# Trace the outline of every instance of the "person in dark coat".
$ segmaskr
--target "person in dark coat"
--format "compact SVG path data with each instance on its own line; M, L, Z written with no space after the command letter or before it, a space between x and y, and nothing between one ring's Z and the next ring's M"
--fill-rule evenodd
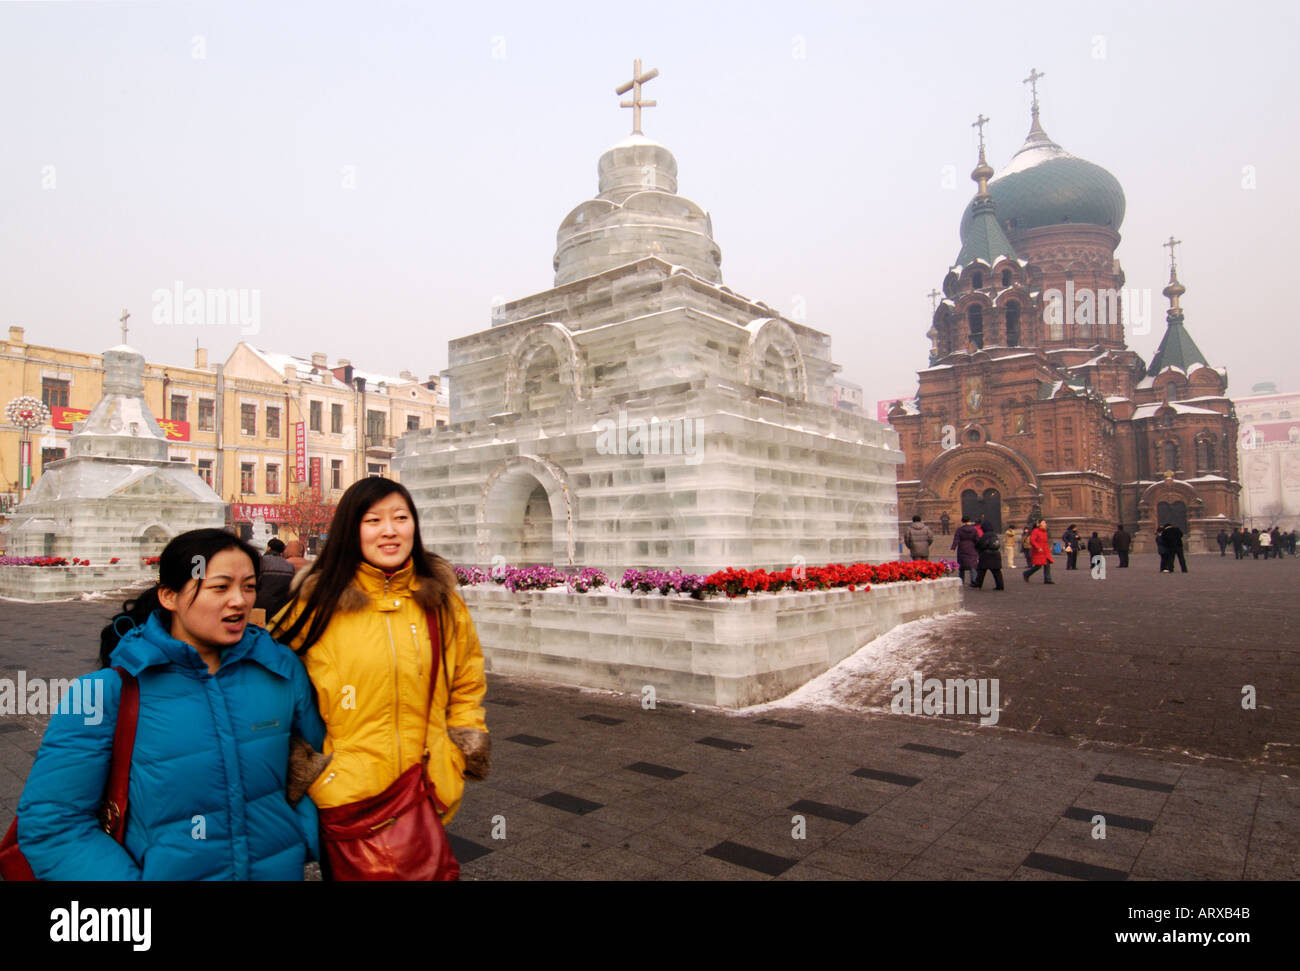
M1221 528L1216 538L1217 542L1220 547L1221 552L1221 556L1226 556L1226 548L1230 540L1230 536L1225 530Z
M950 531L950 515L945 511L940 515L941 535L948 535Z
M981 590L986 573L991 572L995 582L995 590L1005 590L1002 572L1002 557L1001 553L1002 539L991 527L985 518L979 525L984 534L975 542L978 553L978 570L972 585Z
M978 566L979 554L976 543L981 537L981 531L977 526L971 523L969 516L963 516L961 525L953 534L953 540L950 548L957 551L957 559L959 567L959 577L965 582L967 571L971 576L971 585L974 586L974 575Z
M1104 550L1104 546L1103 542L1100 538L1098 532L1094 531L1087 543L1087 549L1089 553L1090 566L1095 565L1095 558L1102 555Z
M911 555L911 560L928 560L930 548L933 541L933 534L929 526L923 523L919 514L913 515L912 520L904 534L903 540Z
M1231 543L1234 550L1234 559L1239 560L1243 558L1244 536L1244 532L1239 528L1234 528L1231 538Z
M1173 573L1173 561L1176 556L1182 573L1188 572L1184 556L1183 537L1182 531L1175 524L1170 524L1165 527L1163 536L1168 564L1168 572Z
M1249 540L1250 550L1254 559L1258 560L1261 547L1259 532L1259 528L1252 528Z
M1161 573L1172 573L1172 558L1169 553L1164 537L1164 533L1167 527L1166 524L1161 523L1157 529L1155 535Z
M1112 538L1112 545L1119 559L1119 568L1126 568L1130 565L1128 561L1131 545L1131 536L1125 530L1121 523Z
M1271 532L1271 547L1274 558L1281 558L1283 550L1280 530L1275 525Z
M1067 570L1077 570L1077 559L1081 538L1076 529L1076 524L1072 523L1061 536L1062 548L1067 555Z
M261 575L255 604L255 608L265 609L267 618L273 617L289 599L290 586L296 572L293 566L284 558L285 544L279 538L273 538L267 543L266 552L261 559Z

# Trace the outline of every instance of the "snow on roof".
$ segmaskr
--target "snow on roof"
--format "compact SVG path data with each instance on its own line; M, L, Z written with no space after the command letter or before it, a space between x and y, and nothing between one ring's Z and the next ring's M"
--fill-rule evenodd
M954 366L950 364L937 364L920 370L923 371L932 371L944 369L949 369Z
M297 378L315 383L320 383L319 375L312 373L313 365L310 359L282 353L269 351L251 345L246 345L260 358L279 374L283 375L286 367L293 366L296 370Z
M1184 481L1192 482L1201 481L1229 481L1224 477L1219 475L1207 474L1190 478Z
M1128 397L1120 395L1112 395L1105 398L1106 403L1117 402L1127 402L1133 400Z
M1148 418L1154 416L1159 410L1167 405L1178 414L1201 414L1222 417L1222 413L1211 409L1201 408L1185 404L1181 402L1158 402L1138 406L1133 415L1134 419Z

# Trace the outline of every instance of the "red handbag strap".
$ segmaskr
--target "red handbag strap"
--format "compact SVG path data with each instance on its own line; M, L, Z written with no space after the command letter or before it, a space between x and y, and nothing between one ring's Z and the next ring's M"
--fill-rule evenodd
M121 844L125 840L125 822L128 805L129 778L139 714L139 684L137 679L120 666L115 665L114 669L122 679L122 690L114 736L109 776L104 798L105 830Z
M432 658L428 708L426 714L426 730L431 713L436 689L436 681L441 667L442 643L440 632L440 623L435 611L426 611L426 620L430 637ZM426 748L425 756L427 759L428 753Z

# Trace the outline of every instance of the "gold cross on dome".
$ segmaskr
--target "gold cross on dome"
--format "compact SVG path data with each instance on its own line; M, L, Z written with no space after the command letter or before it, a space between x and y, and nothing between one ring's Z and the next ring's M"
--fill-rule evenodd
M927 295L930 299L932 304L932 314L937 308L937 300L941 295L937 289L934 289Z
M983 131L984 125L988 123L989 119L980 113L971 127L977 127L979 131L979 146L982 157L984 150L984 138Z
M1176 271L1176 246L1182 244L1182 241L1177 240L1171 235L1168 241L1161 246L1170 249L1171 268L1171 272Z
M642 134L641 127L641 108L657 106L655 101L641 101L641 85L648 82L658 76L659 72L656 68L642 74L642 61L638 57L634 62L634 67L632 79L616 88L616 94L622 95L631 90L633 94L632 101L620 101L620 107L632 108L634 121L633 134Z

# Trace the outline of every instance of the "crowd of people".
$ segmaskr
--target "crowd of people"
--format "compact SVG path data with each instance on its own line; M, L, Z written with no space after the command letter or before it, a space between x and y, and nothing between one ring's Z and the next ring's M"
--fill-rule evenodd
M225 529L202 529L179 534L160 553L158 582L112 618L99 637L102 669L79 680L53 715L17 806L17 819L0 848L0 870L7 879L78 880L302 880L306 861L319 858L324 879L455 880L459 870L442 827L458 810L466 779L485 778L490 765L483 701L486 685L481 647L450 563L424 549L414 504L402 484L369 476L344 492L320 557L307 565L300 545L271 540L265 555ZM66 699L90 696L91 682L100 682L101 718L87 718ZM109 782L128 772L125 796Z
M1046 584L1052 584L1051 571L1053 546L1045 518L1025 527L1018 535L1013 526L1000 536L984 517L977 521L963 515L960 526L952 533L951 551L955 551L960 580L981 589L985 574L992 572L997 590L1003 590L1002 570L1004 554L1008 568L1015 569L1015 550L1021 550L1027 565L1021 576L1027 581L1041 569ZM1223 556L1230 544L1236 559L1297 555L1297 530L1281 531L1276 526L1266 530L1234 528L1230 534L1225 528L1215 537ZM1174 523L1161 523L1153 533L1162 574L1173 574L1176 561L1182 573L1187 573L1183 530ZM1071 523L1060 535L1058 552L1065 553L1067 570L1077 570L1079 552L1086 552L1090 564L1107 550L1106 542L1096 530L1086 540L1078 530L1077 524ZM903 535L903 543L914 560L928 560L934 543L934 532L915 514ZM1134 537L1120 524L1110 538L1109 548L1118 557L1118 568L1128 568Z
M1289 531L1282 531L1276 525L1265 529L1253 528L1248 531L1243 528L1234 528L1230 534L1222 528L1216 538L1222 556L1226 556L1226 548L1230 545L1233 549L1235 559L1255 558L1280 558L1284 555L1297 556L1297 531L1293 529Z

